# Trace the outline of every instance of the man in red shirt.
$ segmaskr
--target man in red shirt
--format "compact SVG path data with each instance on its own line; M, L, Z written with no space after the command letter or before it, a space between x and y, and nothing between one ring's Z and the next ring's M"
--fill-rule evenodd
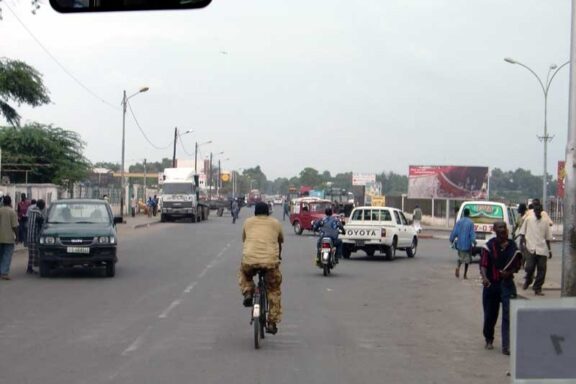
M17 214L19 226L19 230L18 237L22 240L24 245L26 245L23 239L26 239L27 227L27 211L31 203L26 197L26 193L21 193L21 200L17 206Z
M484 287L482 297L484 316L483 332L486 344L485 349L493 349L494 331L499 313L500 304L502 304L502 319L501 323L502 347L502 354L510 355L509 335L510 311L510 299L516 297L516 288L513 278L515 273L520 270L522 257L514 241L510 240L506 223L497 221L492 227L497 236L487 242L481 251L480 270Z

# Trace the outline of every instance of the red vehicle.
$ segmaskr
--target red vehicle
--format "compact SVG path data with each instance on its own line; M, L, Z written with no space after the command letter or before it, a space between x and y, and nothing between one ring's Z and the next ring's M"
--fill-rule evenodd
M324 218L326 208L332 208L332 201L313 197L303 197L294 199L290 203L290 221L296 234L301 235L304 230L312 231L313 222Z

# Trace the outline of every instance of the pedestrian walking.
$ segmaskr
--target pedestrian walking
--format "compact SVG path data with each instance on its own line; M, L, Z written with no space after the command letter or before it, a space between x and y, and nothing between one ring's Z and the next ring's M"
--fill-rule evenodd
M3 205L0 209L0 279L5 280L9 280L11 279L9 275L14 248L15 244L18 240L18 228L19 228L17 215L12 206L11 196L3 196Z
M39 265L39 260L38 245L41 228L45 220L45 200L39 199L34 207L29 211L28 220L27 240L28 248L28 263L26 273L31 274L35 273L34 268Z
M137 199L135 195L133 193L131 200L131 216L135 218L137 206Z
M234 224L238 218L239 210L239 205L237 199L234 199L232 202L231 206L232 222Z
M31 203L27 198L25 193L21 193L21 200L17 206L17 215L19 226L18 232L18 236L23 242L26 247L26 240L25 242L27 223L27 211Z
M536 295L543 295L542 288L545 280L547 267L547 259L551 258L552 254L550 242L552 239L549 221L544 217L542 205L538 203L533 205L533 215L527 215L519 231L521 249L523 249L526 257L525 266L525 281L522 288L525 290L534 282L533 289ZM534 273L536 270L536 277L534 281Z
M521 255L514 241L509 239L506 223L500 221L493 224L493 229L497 236L488 241L482 249L480 264L480 271L483 285L482 300L484 315L483 333L486 349L493 349L494 335L495 326L498 320L500 305L502 305L501 332L502 344L502 354L510 355L510 299L516 298L516 287L514 281L514 273L518 272L521 266Z
M474 228L474 224L469 217L471 211L467 208L464 208L463 212L463 216L455 225L450 235L449 239L451 244L455 242L455 247L458 253L458 257L457 266L455 270L455 274L456 278L459 278L461 264L464 264L464 273L463 278L467 280L467 274L469 266L471 262L471 255L472 249L475 244L476 240Z
M416 204L412 217L413 221L413 225L417 232L420 233L422 229L421 226L422 215L422 211L418 204L417 206Z
M288 199L284 199L283 206L283 222L287 216L289 219L290 213L289 201Z

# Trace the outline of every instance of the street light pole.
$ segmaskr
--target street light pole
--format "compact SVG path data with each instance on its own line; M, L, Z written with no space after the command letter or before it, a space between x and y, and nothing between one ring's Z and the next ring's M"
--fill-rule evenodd
M568 61L558 67L553 63L549 68L545 84L538 75L530 68L522 63L510 58L504 58L505 61L511 64L516 64L528 70L537 80L540 85L544 95L544 132L543 136L537 136L539 140L544 143L543 166L544 167L543 174L543 181L542 204L545 211L547 208L547 185L548 181L547 162L547 152L548 142L552 140L554 136L549 136L547 128L547 104L548 94L552 81L560 69L561 69L571 62ZM549 76L551 72L553 76Z
M195 145L195 153L194 158L195 156L195 161L194 166L195 172L197 175L197 160L198 148L200 145L209 144L213 142L210 140L199 144L196 140Z
M127 103L129 99L138 94L148 91L150 89L147 87L142 87L139 91L128 97L126 95L126 90L123 91L122 107L123 115L122 122L122 126L121 165L121 183L120 206L120 215L123 219L124 215L125 195L125 130L125 119L127 107Z

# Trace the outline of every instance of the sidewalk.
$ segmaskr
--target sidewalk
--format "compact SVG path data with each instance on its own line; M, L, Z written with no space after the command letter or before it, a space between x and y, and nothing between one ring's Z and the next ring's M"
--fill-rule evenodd
M561 233L553 232L554 239L552 242L553 257L547 261L547 270L545 282L543 286L544 298L560 298L561 292L562 264L562 253L561 249L562 237ZM419 235L419 239L436 239L448 241L451 229L441 226L424 226L422 231ZM521 270L515 277L517 287L518 297L525 299L540 299L541 297L535 295L533 289L522 290L525 272ZM479 260L476 256L475 261Z

